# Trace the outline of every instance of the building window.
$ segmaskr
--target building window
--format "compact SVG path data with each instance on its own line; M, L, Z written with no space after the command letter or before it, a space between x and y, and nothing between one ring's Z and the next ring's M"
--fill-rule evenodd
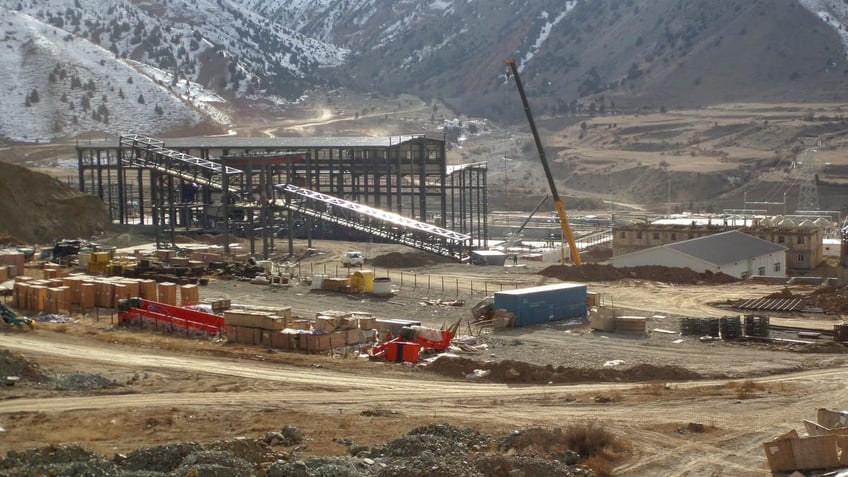
M672 233L671 236L671 240L677 240L677 236L676 233Z
M797 239L797 243L800 244L804 244L804 237L802 236L798 236Z
M806 261L805 260L805 255L803 254L798 254L797 259L798 263Z
M781 264L780 262L776 262L775 264L774 262L774 272L780 272L781 270Z
M653 239L658 240L659 238L659 234L658 232L654 232L653 235Z
M760 276L764 276L765 274L765 270L766 270L764 266L758 268L758 275Z
M778 236L778 243L783 244L781 243L785 243L785 237L783 236Z
M748 277L748 272L742 272L740 276L741 281L742 280L746 280Z
M621 232L621 237L622 239L626 238L626 232Z
M637 232L637 239L642 239L642 234L641 232Z

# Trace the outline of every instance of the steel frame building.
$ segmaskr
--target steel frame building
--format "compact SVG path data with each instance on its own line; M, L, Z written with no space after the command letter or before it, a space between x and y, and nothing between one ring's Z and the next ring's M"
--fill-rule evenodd
M285 189L276 185L289 184L433 225L468 236L469 245L488 246L487 163L447 166L445 140L421 135L376 137L263 138L206 137L159 140L134 134L124 134L115 140L77 145L79 190L97 195L108 204L113 222L124 224L149 224L155 226L157 246L175 246L177 233L214 230L224 234L224 242L229 244L231 234L249 237L252 256L257 254L257 243L261 241L261 254L266 259L276 248L274 242L282 234L279 226L288 224L289 252L292 252L292 222L287 222ZM312 223L305 230L311 246Z

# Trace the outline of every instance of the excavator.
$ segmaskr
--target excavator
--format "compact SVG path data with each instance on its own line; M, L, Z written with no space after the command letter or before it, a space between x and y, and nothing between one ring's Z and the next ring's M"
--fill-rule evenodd
M567 217L564 201L558 194L556 187L534 119L522 84L517 66L514 59L506 59L505 62L510 67L511 73L515 80L523 105L535 143L549 185L551 196L558 214L561 228L564 236L568 242L572 263L578 267L581 263L579 252L570 226ZM565 260L564 253L561 261L564 265Z
M21 328L25 324L30 328L34 328L34 322L32 319L25 317L20 317L13 311L8 307L2 303L0 303L0 316L5 323Z

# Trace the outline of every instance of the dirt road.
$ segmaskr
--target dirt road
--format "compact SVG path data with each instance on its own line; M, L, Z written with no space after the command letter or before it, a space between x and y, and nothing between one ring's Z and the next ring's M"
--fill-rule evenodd
M97 426L116 420L160 420L174 413L194 417L193 429L169 429L166 437L216 435L249 415L264 416L268 429L281 425L269 416L299 416L306 432L329 440L318 423L343 416L352 422L346 428L334 430L363 440L373 425L358 416L363 410L375 408L401 409L408 417L391 424L397 433L424 420L467 424L482 430L533 426L562 425L578 419L597 419L633 443L632 456L617 470L620 475L656 475L659 468L664 475L768 475L760 443L813 416L816 408L845 402L847 392L842 385L848 372L841 368L814 370L756 379L756 389L744 397L727 380L675 383L670 385L605 383L565 386L522 386L447 380L419 371L375 364L367 371L348 368L343 361L314 356L315 366L263 362L240 355L216 357L208 353L176 353L159 349L138 349L83 336L74 336L42 330L37 333L0 335L0 346L44 361L113 376L145 374L146 378L122 384L108 393L65 393L0 401L0 420L8 436L0 446L3 451L38 442L63 423L87 429L91 446L110 448L158 440L154 433L141 436L133 426L110 425L105 439L98 438ZM689 422L705 423L708 432L694 434L685 430ZM601 395L612 396L612 402L601 404L592 398Z

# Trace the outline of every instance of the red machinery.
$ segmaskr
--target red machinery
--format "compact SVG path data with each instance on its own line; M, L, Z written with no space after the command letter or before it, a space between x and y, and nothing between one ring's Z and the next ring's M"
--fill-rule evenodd
M379 357L394 362L409 362L414 363L418 361L421 349L426 348L441 351L446 350L449 346L455 330L439 330L415 326L402 328L401 336L374 346L371 350L371 357Z
M126 300L121 300L118 305L119 324L139 319L149 319L178 329L201 331L206 333L219 334L225 327L224 320L222 316L196 310L138 298L133 298Z

